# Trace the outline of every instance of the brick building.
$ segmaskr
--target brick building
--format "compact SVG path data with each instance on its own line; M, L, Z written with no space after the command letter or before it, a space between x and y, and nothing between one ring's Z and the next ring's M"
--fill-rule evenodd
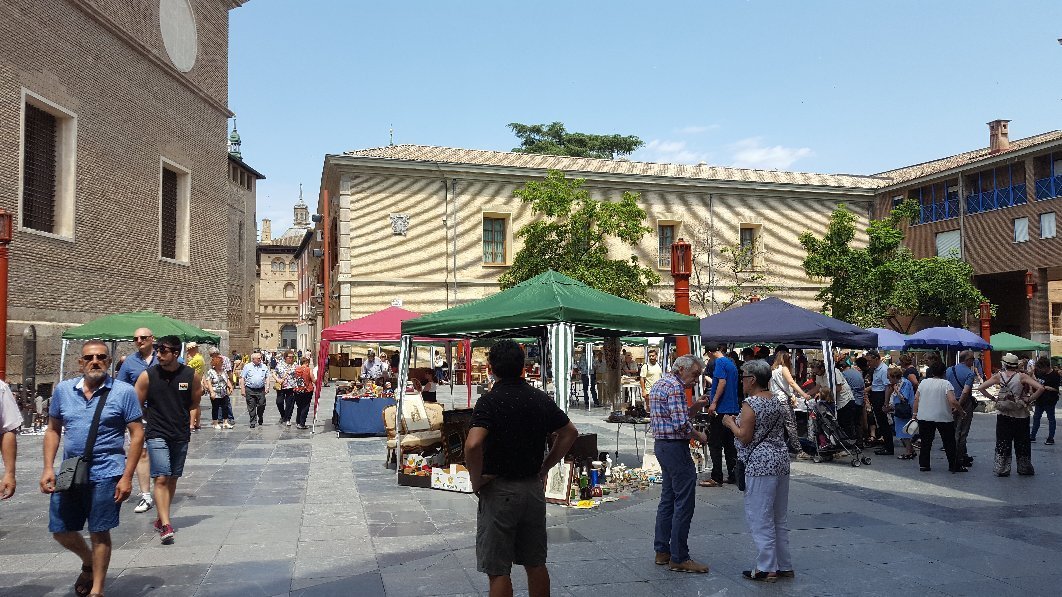
M21 369L22 331L29 323L37 327L39 375L55 372L61 330L111 312L153 309L230 337L247 334L237 312L249 300L253 279L230 264L253 246L254 183L231 183L234 170L251 172L241 159L227 156L228 14L244 0L7 0L0 4L0 206L16 214L10 280L8 339L10 378ZM231 233L233 221L249 223L244 239Z
M1045 342L1053 340L1053 352L1062 352L1062 336L1057 324L1062 314L1062 240L1056 236L1056 219L1060 210L1057 201L1062 193L1062 131L1053 131L1011 141L1007 119L989 122L989 147L878 174L889 182L876 193L875 214L879 217L905 198L913 198L921 204L920 217L907 228L905 242L917 257L956 255L970 263L976 273L975 284L998 308L992 322L993 332L1005 331ZM1035 285L1031 300L1026 298L1026 275Z

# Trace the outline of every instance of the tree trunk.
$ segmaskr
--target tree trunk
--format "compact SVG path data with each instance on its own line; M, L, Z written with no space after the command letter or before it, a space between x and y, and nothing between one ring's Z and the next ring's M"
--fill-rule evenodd
M619 338L606 338L603 344L602 353L605 368L597 373L599 379L603 380L601 386L603 400L610 405L612 410L616 410L617 404L621 403L620 390L620 364L621 344Z

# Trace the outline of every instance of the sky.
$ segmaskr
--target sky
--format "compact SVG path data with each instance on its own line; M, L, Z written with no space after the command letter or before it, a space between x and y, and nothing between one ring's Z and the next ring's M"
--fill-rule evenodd
M258 218L271 217L275 235L290 225L300 183L311 210L315 208L325 154L387 145L392 126L394 142L506 151L519 144L506 124L563 122L569 131L639 136L645 143L630 159L833 173L870 174L988 146L988 120L1009 118L1011 140L1060 128L1062 104L1062 3L1057 0L766 0L677 2L655 1L457 1L252 0L230 12L229 105L237 119L245 161L268 177L258 185Z

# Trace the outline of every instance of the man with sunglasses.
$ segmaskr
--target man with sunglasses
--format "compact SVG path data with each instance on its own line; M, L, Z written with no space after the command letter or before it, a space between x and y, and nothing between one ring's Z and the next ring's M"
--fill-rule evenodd
M165 336L156 343L157 364L146 369L136 381L136 392L147 422L145 437L150 460L151 477L155 480L154 495L158 516L154 525L164 545L173 544L175 532L170 519L170 508L178 480L182 476L190 438L189 415L202 393L201 379L192 368L178 361L182 341L176 336Z
M79 362L83 376L63 381L55 388L49 410L49 421L43 441L43 471L39 483L42 493L50 494L49 529L55 540L81 560L81 572L73 586L78 595L96 594L102 595L111 553L110 530L118 526L120 506L131 494L133 472L140 455L143 440L142 411L133 387L108 375L110 360L106 344L99 340L90 340L83 345ZM97 407L104 400L90 466L88 487L55 493L56 475L54 465L61 438L65 434L63 459L83 455ZM87 521L91 547L80 535ZM131 440L127 453L124 444L124 434L128 430Z
M134 385L142 372L157 361L153 345L155 339L152 331L148 328L139 328L134 333L133 341L138 349L127 356L122 363L116 376L118 380ZM151 492L150 469L147 450L141 450L141 456L136 467L136 475L141 495L141 499L134 509L134 513L142 513L148 511L155 505Z

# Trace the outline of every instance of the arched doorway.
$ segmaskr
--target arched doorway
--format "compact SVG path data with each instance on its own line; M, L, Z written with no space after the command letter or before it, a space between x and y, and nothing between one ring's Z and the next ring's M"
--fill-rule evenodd
M282 349L297 349L297 327L293 324L285 324L280 329L281 341L280 345Z

